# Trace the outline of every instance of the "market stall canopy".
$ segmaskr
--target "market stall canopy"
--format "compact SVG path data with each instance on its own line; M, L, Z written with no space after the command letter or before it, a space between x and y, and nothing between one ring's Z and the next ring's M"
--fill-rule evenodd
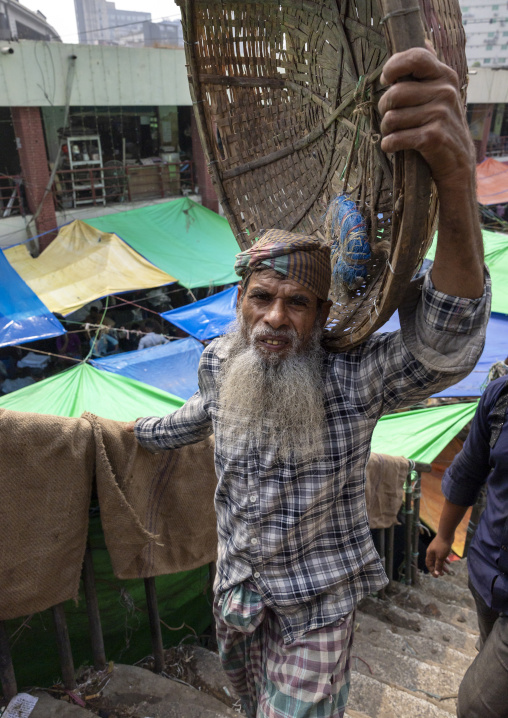
M79 417L83 412L88 411L101 417L121 421L130 421L142 416L154 415L161 416L171 413L184 404L182 399L132 379L98 370L84 362L66 371L11 393L0 398L0 408L19 411L70 417Z
M103 232L116 234L144 257L162 270L175 277L185 288L225 285L239 280L233 269L238 246L226 219L188 198L177 200L104 216L94 219L86 219L88 224Z
M373 452L405 457L417 461L429 463L433 461L444 448L473 417L477 406L477 402L470 402L403 412L384 416L379 421L374 431L371 448Z
M191 304L168 311L161 314L164 319L201 341L210 340L225 333L228 327L235 318L238 289L237 285L211 296Z
M98 369L114 373L140 381L187 400L198 390L197 376L199 361L204 348L201 343L192 338L172 341L166 344L135 351L116 354L92 361L92 365Z
M99 231L78 219L61 228L55 240L36 258L31 257L25 245L18 245L6 250L5 254L13 267L51 311L63 314L69 314L97 298L124 291L152 288L174 282L175 278L153 265L114 234Z
M65 333L65 329L27 284L11 266L0 249L0 275L2 279L0 286L0 347L19 344L45 338L54 337Z
M508 357L508 316L500 314L491 314L487 328L485 345L481 356L477 364L470 374L461 381L434 395L436 397L472 397L481 396L490 369L493 364ZM394 331L400 328L398 312L381 328L380 332Z
M432 472L422 474L422 500L420 506L420 517L433 531L437 530L444 499L441 490L441 479L445 469L451 462L463 445L457 438L457 434L473 417L477 407L477 402L436 407L413 411L403 412L382 417L375 428L372 440L371 451L396 456L401 455L414 460L432 464ZM456 532L453 549L460 557L463 553L464 542L470 514L469 509Z
M492 311L497 313L508 314L508 235L501 233L482 229L485 257L485 261L489 269L492 282ZM434 259L437 241L435 236L433 243L426 256L427 259L432 260Z
M477 182L477 198L479 203L483 205L494 205L508 203L508 166L505 164L493 158L487 158L477 166L476 170Z

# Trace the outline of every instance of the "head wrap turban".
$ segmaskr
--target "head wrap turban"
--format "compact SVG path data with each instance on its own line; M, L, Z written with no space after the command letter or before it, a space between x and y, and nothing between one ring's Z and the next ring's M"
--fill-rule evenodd
M330 247L318 238L276 229L264 230L257 242L250 248L236 255L235 272L241 277L261 265L281 273L305 287L315 294L320 300L327 300L330 287L331 275Z

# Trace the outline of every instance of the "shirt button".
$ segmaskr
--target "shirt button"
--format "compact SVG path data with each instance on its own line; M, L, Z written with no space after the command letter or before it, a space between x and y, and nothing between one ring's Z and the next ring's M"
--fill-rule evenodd
M256 538L252 538L251 541L251 545L257 545L258 541L258 539Z
M250 500L252 503L256 502L257 498L258 497L254 494L250 496Z
M255 572L253 575L253 577L257 579L258 578L260 577L260 573L259 572Z

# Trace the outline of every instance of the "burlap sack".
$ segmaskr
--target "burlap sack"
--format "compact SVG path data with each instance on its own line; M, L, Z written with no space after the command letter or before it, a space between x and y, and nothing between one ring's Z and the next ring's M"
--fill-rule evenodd
M403 485L408 473L409 463L405 457L397 457L381 454L371 453L366 470L366 503L370 529L388 528L397 523L397 516L403 500Z
M177 450L165 451L153 454L140 447L133 434L124 431L124 423L103 419L88 413L83 415L91 424L95 435L97 484L102 525L115 576L122 579L155 576L196 568L216 559L217 533L213 499L216 483L213 455L213 440L209 439Z
M86 544L92 473L95 458L91 427L85 420L10 411L0 409L0 621L41 611L77 596L82 563Z

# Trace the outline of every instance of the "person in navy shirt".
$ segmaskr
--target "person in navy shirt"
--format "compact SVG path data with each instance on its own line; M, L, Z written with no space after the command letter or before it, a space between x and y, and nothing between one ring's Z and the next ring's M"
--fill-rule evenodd
M487 503L468 551L469 586L476 603L480 634L479 653L465 675L459 690L457 718L508 718L508 450L508 423L505 423L508 406L508 377L501 377L488 385L481 399L468 436L461 451L444 474L442 488L445 500L436 537L429 546L426 558L427 568L436 578L447 571L447 564L456 529L469 507L475 503L483 486L487 484Z

